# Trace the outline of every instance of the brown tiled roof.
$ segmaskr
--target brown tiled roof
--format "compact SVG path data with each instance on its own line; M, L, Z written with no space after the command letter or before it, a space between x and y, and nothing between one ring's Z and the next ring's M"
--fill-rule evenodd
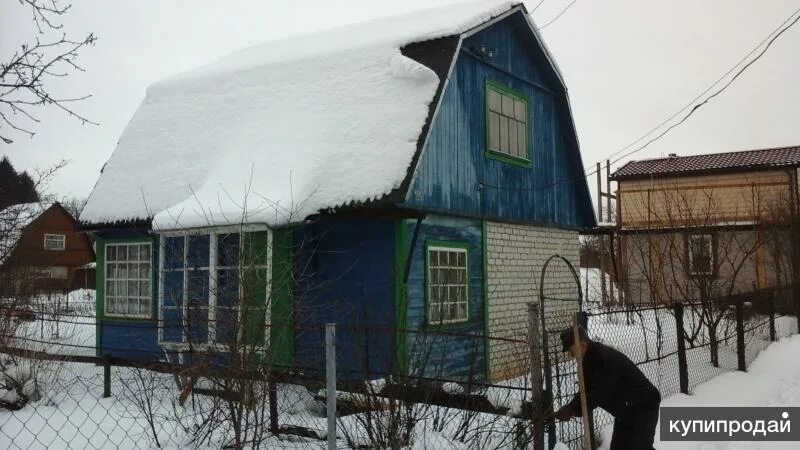
M685 156L677 156L628 162L613 173L610 178L615 180L622 179L669 175L684 175L713 172L746 170L788 166L800 166L800 146L774 148L722 153Z

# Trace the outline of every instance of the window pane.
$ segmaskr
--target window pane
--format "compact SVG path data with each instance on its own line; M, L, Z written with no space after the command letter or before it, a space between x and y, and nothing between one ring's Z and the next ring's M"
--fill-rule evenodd
M514 117L514 100L510 97L503 95L502 98L502 115L509 117Z
M489 148L495 150L499 150L500 146L500 116L494 112L489 112L489 121L488 125L489 129Z
M106 296L115 296L116 294L116 286L114 281L107 280L106 283Z
M513 120L509 120L509 144L510 154L514 156L519 156L519 148L517 138L517 122Z
M116 294L118 297L123 298L127 297L127 282L125 281L114 281L115 284Z
M466 267L466 253L464 252L459 252L458 255L458 259L457 263L458 267Z
M148 315L148 317L151 313L151 307L150 300L148 299L140 299L139 302L139 314L142 315Z
M438 265L439 257L439 252L434 250L430 251L429 250L429 255L430 265L434 267Z
M519 100L515 100L514 105L514 117L518 120L522 122L526 122L526 107L525 102Z
M127 302L127 314L132 315L134 315L138 314L139 307L138 306L138 300L136 299L128 299Z
M116 246L107 246L106 249L106 257L107 261L115 261L117 252L116 251Z
M188 328L187 341L198 344L205 344L208 340L208 308L193 308L188 310Z
M128 247L128 257L130 261L138 261L139 257L139 246L137 245L133 245Z
M117 250L117 260L121 261L125 261L128 259L127 252L127 246L121 246L116 246Z
M127 292L129 297L137 297L138 295L139 289L138 284L139 286L139 282L134 280L131 280L127 282Z
M138 275L139 278L145 280L149 280L150 278L150 269L149 264L139 264Z
M139 246L139 260L142 261L150 261L150 245L144 244Z
M111 314L115 313L116 301L114 297L112 297L106 296L106 301L105 299L106 307L106 313Z
M518 137L518 143L520 150L520 156L526 159L529 159L527 147L527 128L524 124L520 124L517 129Z
M117 266L116 277L114 278L120 279L124 279L128 277L128 269L127 271L128 264L126 263L118 263Z
M234 306L238 297L239 291L238 269L229 269L227 270L219 270L217 276L217 303L221 306Z
M148 279L147 281L140 281L139 284L139 296L145 298L150 298L152 293L151 288L151 283Z
M166 269L181 269L184 265L184 246L185 244L184 237L170 237L165 238L164 251L165 252L164 259L164 264Z
M180 307L183 302L183 280L184 272L165 272L163 276L164 284L163 290L164 304L165 307L174 306Z
M163 313L164 322L160 325L163 327L163 340L167 342L181 342L182 338L182 332L183 326L181 322L182 316L182 309L165 309Z
M187 267L195 268L200 267L209 267L209 247L210 239L209 235L201 235L199 236L189 236L187 263Z
M462 320L467 318L467 304L465 303L460 303L458 306L457 318Z
M233 343L238 329L238 315L236 309L222 308L218 308L216 312L216 341L223 344L229 344Z
M509 147L508 124L509 120L505 117L501 116L499 119L500 123L500 143L499 150L504 153L509 153Z
M488 92L488 98L490 112L491 111L501 112L501 105L500 94L496 91L489 89Z
M200 305L207 306L209 294L208 275L208 271L194 271L188 273L187 287L189 303L190 307L196 305Z
M217 255L218 266L229 266L234 267L238 265L240 248L240 235L237 233L233 234L224 234L218 236Z

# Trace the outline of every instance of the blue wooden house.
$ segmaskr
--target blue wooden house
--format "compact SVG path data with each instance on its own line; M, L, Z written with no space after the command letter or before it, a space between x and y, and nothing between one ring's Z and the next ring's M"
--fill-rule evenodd
M338 368L344 376L378 378L394 372L472 379L505 379L524 372L514 340L525 339L525 303L536 300L536 283L544 260L556 252L576 261L579 230L596 225L563 79L521 3L484 2L436 9L333 30L246 49L206 67L152 85L99 178L81 218L83 228L97 236L97 341L99 352L145 359L215 349L224 352L237 333L234 319L250 321L244 328L270 345L273 364L315 371L324 362L323 325L336 322ZM244 292L241 280L256 279Z

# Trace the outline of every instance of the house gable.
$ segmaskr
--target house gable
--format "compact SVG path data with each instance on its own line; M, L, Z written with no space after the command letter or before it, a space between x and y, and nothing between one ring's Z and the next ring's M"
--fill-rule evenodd
M443 93L428 136L423 146L402 206L413 208L505 221L543 224L577 229L593 226L595 221L567 99L560 78L520 8L489 26L462 38L455 62ZM486 91L488 83L503 87L528 100L528 141L529 161L516 165L487 153L487 128Z

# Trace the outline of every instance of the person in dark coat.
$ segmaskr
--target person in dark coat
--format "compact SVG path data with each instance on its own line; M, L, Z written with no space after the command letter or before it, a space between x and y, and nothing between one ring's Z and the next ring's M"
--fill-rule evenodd
M584 329L579 327L579 342L575 344L573 328L569 328L561 333L562 348L573 356L582 355L585 387L589 413L598 406L615 417L613 435L610 446L610 450L652 450L659 415L660 393L630 359L622 353L610 347L589 339ZM558 420L564 421L582 416L580 392L568 404L558 410L554 415Z

